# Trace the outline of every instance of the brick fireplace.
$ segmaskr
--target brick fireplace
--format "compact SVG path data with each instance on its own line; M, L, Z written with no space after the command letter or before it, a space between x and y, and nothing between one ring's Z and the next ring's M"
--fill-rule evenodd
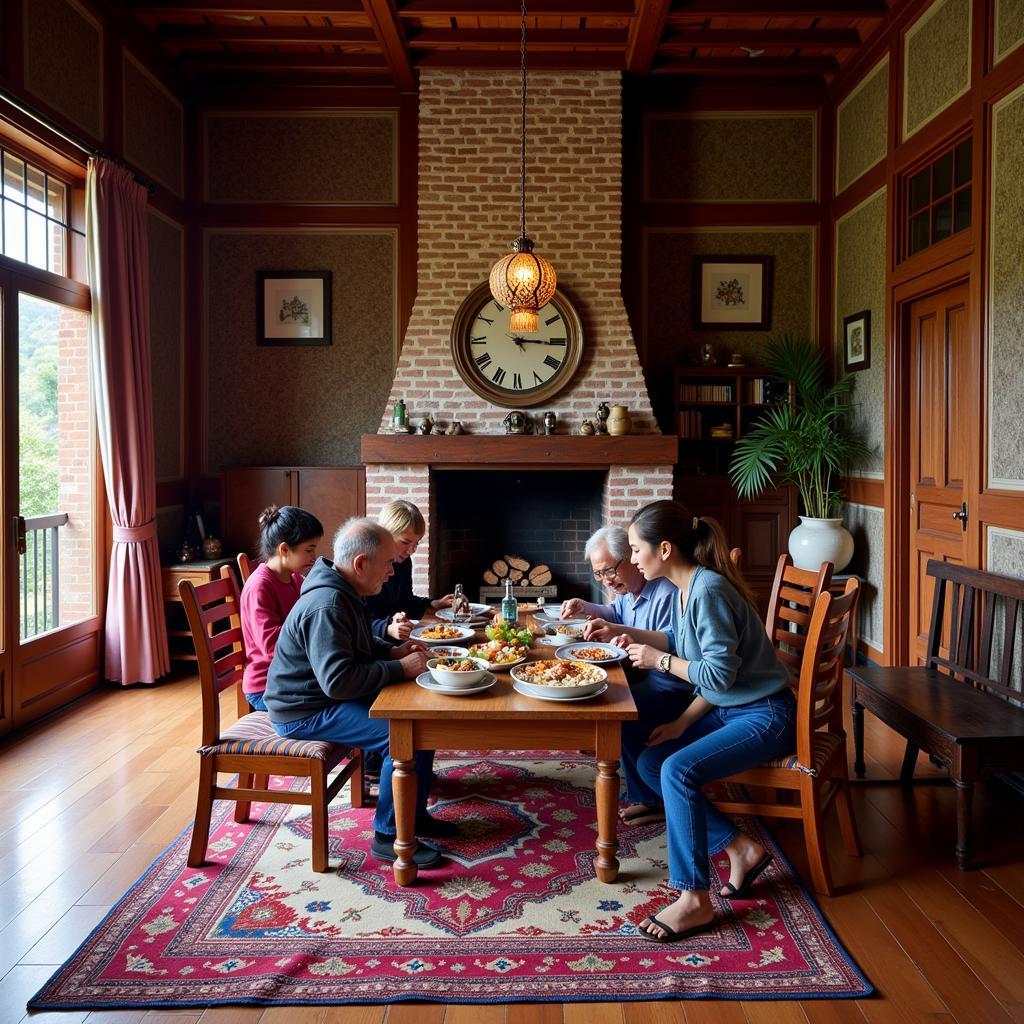
M556 411L560 427L556 437L504 437L501 421L508 411L476 396L457 376L450 352L450 330L459 304L481 281L518 232L518 73L427 70L420 73L419 156L418 292L379 433L362 438L368 515L396 496L416 502L427 514L430 531L415 560L415 584L421 593L446 583L431 562L436 509L435 474L457 467L513 472L558 470L533 480L548 480L554 493L564 472L602 473L601 511L605 522L624 522L641 503L672 496L672 466L676 460L676 439L659 436L620 291L621 151L621 82L619 72L530 72L527 218L530 234L559 273L559 288L573 300L583 324L584 356L574 381L552 400L531 412ZM458 418L470 436L395 436L387 433L393 402L403 399L415 424L428 412L442 424ZM575 436L583 417L593 418L600 400L629 407L634 434L619 438ZM487 502L480 502L478 529L488 529ZM515 490L486 496L488 501L511 501Z

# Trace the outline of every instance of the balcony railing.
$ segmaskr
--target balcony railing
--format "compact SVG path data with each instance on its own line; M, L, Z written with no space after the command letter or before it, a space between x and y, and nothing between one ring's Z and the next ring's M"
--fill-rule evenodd
M25 550L21 557L21 639L25 640L58 627L60 623L59 529L68 524L68 513L55 513L42 516L26 517L24 521L25 537Z

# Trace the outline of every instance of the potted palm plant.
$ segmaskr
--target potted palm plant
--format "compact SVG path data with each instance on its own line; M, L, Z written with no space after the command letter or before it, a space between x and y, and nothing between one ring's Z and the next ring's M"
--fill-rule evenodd
M816 570L822 561L833 561L837 572L846 566L853 554L853 539L838 516L843 496L839 482L848 470L864 460L871 451L861 436L849 427L847 411L855 380L846 373L829 383L824 353L809 341L786 335L766 343L766 365L772 377L780 382L796 399L781 401L767 409L736 443L730 465L730 478L740 499L754 498L768 487L786 484L796 487L802 512L799 525L790 533L789 550L797 567Z

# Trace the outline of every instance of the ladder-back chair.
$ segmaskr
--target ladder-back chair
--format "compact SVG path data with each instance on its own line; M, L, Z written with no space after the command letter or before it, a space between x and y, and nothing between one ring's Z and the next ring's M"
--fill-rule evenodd
M187 580L179 581L179 591L196 649L202 695L202 739L197 806L188 863L192 867L200 866L206 857L213 800L222 799L236 801L235 821L247 821L252 801L299 804L310 808L312 828L312 867L319 872L328 870L328 806L347 780L351 779L352 806L363 807L362 752L322 741L279 738L266 712L252 711L222 731L220 717L220 694L230 686L240 688L244 664L241 629L231 621L238 618L238 588L233 578L222 578L197 587ZM309 778L310 789L301 791L269 789L268 782L271 775ZM222 773L238 773L238 786L219 786L218 775ZM328 781L329 773L347 759L332 781Z
M796 751L728 777L721 782L779 789L796 795L796 803L778 803L748 800L715 799L716 806L726 813L798 819L802 820L812 881L817 891L831 895L833 888L823 831L823 816L833 803L836 807L845 847L851 856L863 855L850 798L846 736L843 726L843 665L849 624L856 607L859 585L855 579L850 579L841 597L822 592L815 601L803 647L797 691Z
M833 569L832 562L823 562L817 572L794 567L790 554L783 554L779 558L766 616L766 631L771 642L794 682L799 674L811 616L819 595L829 590Z

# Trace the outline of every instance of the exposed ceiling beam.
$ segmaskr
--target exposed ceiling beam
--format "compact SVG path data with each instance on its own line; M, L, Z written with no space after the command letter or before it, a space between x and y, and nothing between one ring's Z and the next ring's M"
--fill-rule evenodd
M861 42L859 33L852 29L829 30L825 29L794 29L762 30L752 28L746 29L708 30L688 29L669 33L659 44L659 49L678 50L697 48L734 48L745 45L754 48L779 47L783 48L810 47L833 49L858 48ZM668 22L674 21L671 14Z
M681 17L772 16L807 15L819 17L882 17L888 14L889 8L886 0L828 0L827 4L819 0L682 0L673 10L673 18Z
M518 52L521 36L520 29L457 29L453 30L437 29L424 30L409 38L409 46L413 49L442 49L482 47L512 47ZM627 31L623 29L575 29L571 30L529 30L527 39L529 51L531 55L542 47L554 47L590 50L600 49L621 50L627 42Z
M400 7L399 14L403 17L443 16L448 17L477 16L507 16L520 18L520 0L409 0ZM633 0L530 0L528 13L530 17L632 17L634 13Z
M425 53L416 60L417 68L498 69L519 69L519 52L506 52L433 51ZM530 70L621 70L625 67L623 53L591 52L542 52L529 55L528 62Z
M676 57L656 64L653 72L688 73L699 75L809 75L838 74L839 63L832 57L788 58L680 58Z
M380 55L342 53L326 54L320 52L300 53L281 53L270 51L258 53L229 51L189 53L179 58L178 65L185 70L200 72L215 70L247 70L257 72L268 72L306 70L339 72L354 71L388 73L390 69Z
M671 4L671 0L637 0L636 16L631 21L626 52L626 70L637 74L646 74L650 71Z
M156 29L156 38L163 43L175 43L183 46L214 43L222 44L257 43L270 45L285 44L324 45L359 45L376 43L376 36L370 28L338 27L269 27L262 25L247 28L243 22L235 26L214 26L194 24L163 24Z
M417 85L410 59L405 33L393 0L362 0L364 9L400 91L405 92L415 92Z
M166 0L129 0L128 5L133 13L164 16L171 16L182 13L227 14L330 16L340 14L362 13L363 7L359 0L265 0L177 0L173 2Z

